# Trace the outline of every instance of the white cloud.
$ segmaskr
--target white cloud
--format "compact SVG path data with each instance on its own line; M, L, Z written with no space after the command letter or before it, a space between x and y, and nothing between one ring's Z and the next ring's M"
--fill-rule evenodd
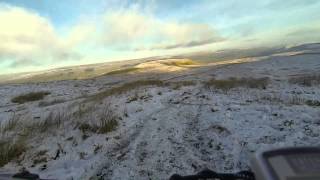
M207 24L187 23L172 22L168 21L164 22L151 16L145 16L134 11L130 11L128 12L115 12L115 13L106 15L103 27L102 39L103 43L108 44L122 43L134 45L136 49L142 48L153 49L167 49L202 45L224 40L219 36L218 36L214 29Z
M73 56L66 41L60 38L56 32L53 26L48 19L42 17L34 12L28 11L22 8L15 7L4 5L0 5L0 22L1 26L0 31L0 63L5 61L9 63L11 67L31 65L38 65L45 64L51 61L55 62L59 61L63 61Z
M45 18L34 12L21 8L0 4L0 66L14 69L18 67L22 68L26 66L33 67L49 67L67 64L66 60L71 60L74 64L84 62L86 59L95 58L95 52L100 56L109 52L120 49L129 52L140 50L146 55L153 50L161 50L176 49L204 45L223 40L216 33L213 28L206 24L188 23L184 23L169 21L162 21L152 16L140 14L136 10L132 10L113 12L103 15L93 22L87 21L81 21L77 24L70 27L64 35L58 34L55 28L49 19ZM101 57L105 59L111 57Z
M166 24L162 24L161 27L163 28L161 32L159 32L163 34L163 38L168 40L168 41L160 44L160 45L154 47L157 47L161 49L169 49L181 47L190 47L203 45L221 41L224 39L218 35L217 34L213 28L206 24L202 24L188 23L190 24L182 23L168 23Z
M102 36L104 36L102 40L104 40L106 44L113 43L122 43L122 42L126 43L144 38L152 35L152 29L156 24L153 19L144 16L131 12L122 13L118 12L117 12L110 14L106 15L104 19L103 30Z
M102 22L97 22L91 23L81 22L73 27L69 27L68 36L60 38L50 21L33 12L20 8L2 5L0 8L0 22L1 26L0 33L0 48L1 56L15 57L18 59L31 59L42 55L62 57L69 52L73 51L79 46L92 44L98 47L111 48L117 45L127 48L127 50L138 49L169 49L183 47L195 46L220 41L222 38L217 35L213 28L205 24L196 24L173 22L164 22L151 16L147 16L140 14L133 10L110 13L104 16Z
M64 42L65 46L69 47L71 49L75 48L80 45L86 43L84 44L89 44L93 42L94 42L95 38L97 32L96 27L97 26L92 23L91 23L84 22L80 23L71 28L70 29L68 35L65 40Z
M1 52L5 54L16 54L25 55L32 54L36 52L42 51L44 47L48 47L48 45L55 47L59 44L58 40L50 23L45 19L35 14L26 11L20 8L5 7L1 7L0 12L0 22L1 26L0 31L0 40L1 38L0 46Z

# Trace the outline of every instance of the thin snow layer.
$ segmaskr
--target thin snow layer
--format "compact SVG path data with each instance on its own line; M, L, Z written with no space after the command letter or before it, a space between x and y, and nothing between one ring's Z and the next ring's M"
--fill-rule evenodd
M305 101L320 101L320 91L319 84L312 86L305 86L289 83L288 78L310 74L317 74L320 69L320 56L316 54L268 57L260 61L239 64L203 67L177 73L159 74L151 77L156 77L164 81L175 83L183 81L192 81L196 84L179 87L171 86L146 86L130 90L126 93L100 98L94 102L90 101L91 96L106 89L128 82L132 82L145 77L139 75L103 77L92 80L71 81L18 85L5 85L0 87L0 96L1 100L0 113L1 122L7 121L13 114L23 116L27 123L43 119L48 116L49 112L58 111L63 111L72 115L63 123L63 127L49 129L45 132L39 133L26 140L28 148L22 156L3 167L2 171L14 172L22 167L39 174L42 178L59 179L168 179L173 173L186 174L192 174L206 168L222 172L230 172L249 169L249 159L254 152L276 147L320 145L320 107L307 105ZM235 88L226 92L212 87L207 87L203 84L214 77L224 79L230 77L270 77L270 83L266 89L253 89L241 87ZM115 131L107 133L87 133L79 130L79 122L94 123L100 113L110 103L119 117L119 124ZM11 103L11 98L24 93L42 90L52 92L42 101L51 102L57 99L62 100L47 106L39 106L39 101L26 103L20 105ZM79 115L80 110L86 112L84 116Z

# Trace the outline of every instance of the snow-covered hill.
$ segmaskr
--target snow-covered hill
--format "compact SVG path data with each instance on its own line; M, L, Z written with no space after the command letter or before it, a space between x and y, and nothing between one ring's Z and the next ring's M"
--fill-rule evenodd
M230 172L248 168L251 154L262 149L286 146L320 145L320 55L316 53L306 54L283 54L253 58L239 59L222 63L215 63L203 65L189 65L170 64L170 72L166 72L163 60L152 62L153 72L148 69L150 64L141 64L138 71L122 73L85 80L71 80L43 83L32 83L20 85L0 85L0 116L1 122L0 163L5 164L0 171L13 172L24 167L44 178L63 179L167 179L172 173L189 174L197 172L206 167L218 171ZM21 104L12 102L13 98L30 92L47 92L41 100L33 101L22 99ZM158 63L160 71L154 66Z

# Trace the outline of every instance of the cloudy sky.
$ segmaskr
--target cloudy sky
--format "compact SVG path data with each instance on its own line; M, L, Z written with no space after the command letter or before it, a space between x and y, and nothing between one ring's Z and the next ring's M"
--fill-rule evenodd
M291 45L312 42L320 42L320 0L265 0L261 1L253 0L129 0L65 0L61 1L53 0L0 0L0 74L40 70L63 66L94 63L151 56L193 52L207 50L211 51L230 48L247 48L261 46L268 46Z

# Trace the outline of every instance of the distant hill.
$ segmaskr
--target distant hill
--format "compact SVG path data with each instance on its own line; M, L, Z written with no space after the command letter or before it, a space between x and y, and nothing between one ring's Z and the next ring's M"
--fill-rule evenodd
M281 53L296 52L306 53L307 52L314 52L320 48L320 43L311 43L309 44L304 44L292 47L282 47L270 48L266 47L246 49L230 49L222 50L214 52L200 52L196 53L184 54L172 56L161 56L145 58L103 63L86 65L74 66L53 69L49 70L34 72L22 73L6 75L0 75L0 83L18 83L41 82L67 80L87 79L106 75L113 75L121 73L133 72L139 70L135 67L143 63L161 60L172 59L190 60L190 61L198 63L209 63L243 58L254 57L269 56ZM179 63L175 61L172 65Z

